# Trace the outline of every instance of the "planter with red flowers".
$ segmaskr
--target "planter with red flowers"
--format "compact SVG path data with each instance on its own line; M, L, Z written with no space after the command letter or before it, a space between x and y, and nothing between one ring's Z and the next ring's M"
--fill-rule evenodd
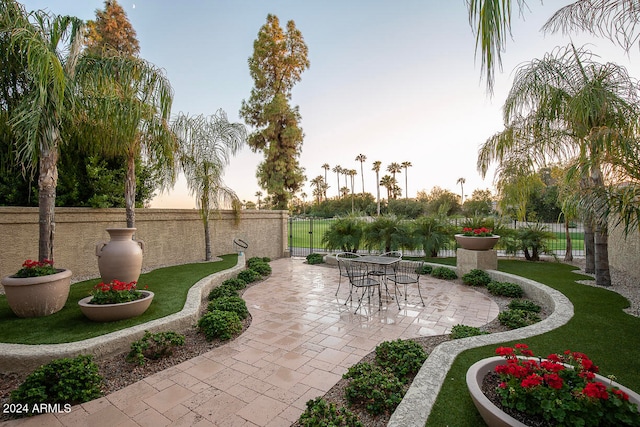
M126 319L139 316L147 310L151 304L154 296L153 292L146 290L138 290L136 281L127 283L116 280L106 283L103 282L95 286L91 296L81 299L78 303L83 314L91 320L98 322L108 322Z
M492 234L492 230L482 227L474 229L466 226L461 234L455 234L455 239L459 246L464 249L471 250L484 251L492 249L499 240L500 236Z
M466 376L467 385L473 401L480 414L488 426L517 426L558 425L609 426L640 426L640 415L638 411L640 395L608 378L598 375L598 368L584 353L566 351L562 354L550 354L546 359L535 357L526 344L516 344L515 349L510 347L500 347L495 351L499 356L481 360L470 367Z
M65 269L56 269L53 265L53 261L46 259L42 261L26 260L19 271L15 274L3 278L1 282L4 288L8 305L16 316L24 318L41 317L56 313L64 307L69 294L72 271Z

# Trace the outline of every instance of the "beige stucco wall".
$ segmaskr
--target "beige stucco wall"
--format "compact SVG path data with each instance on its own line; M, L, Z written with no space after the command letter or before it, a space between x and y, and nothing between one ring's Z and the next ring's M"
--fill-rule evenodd
M640 232L636 231L632 232L625 236L623 226L614 227L610 225L609 230L608 249L610 266L618 270L623 271L632 276L640 280Z
M197 210L181 209L136 209L136 238L143 240L145 244L143 268L200 261L204 260L204 232L202 222ZM125 209L56 208L55 218L54 257L56 267L72 269L75 277L99 277L95 249L97 242L110 240L105 229L111 227L126 227ZM240 222L236 224L232 212L225 211L213 216L211 223L212 251L213 256L237 252L232 240L239 238L247 242L249 247L245 252L245 256L267 256L274 259L287 255L287 211L247 210L242 212ZM38 248L38 208L0 207L0 277L15 273L25 259L36 259Z

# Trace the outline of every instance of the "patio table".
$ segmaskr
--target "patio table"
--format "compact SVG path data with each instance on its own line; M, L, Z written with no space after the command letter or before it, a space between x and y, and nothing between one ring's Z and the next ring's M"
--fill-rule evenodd
M368 265L374 265L382 267L380 269L370 272L371 275L380 277L385 287L385 290L390 299L394 299L389 292L386 276L387 274L387 267L392 267L401 261L401 257L395 257L375 255L365 255L355 258L349 260L352 262L356 262L363 263Z

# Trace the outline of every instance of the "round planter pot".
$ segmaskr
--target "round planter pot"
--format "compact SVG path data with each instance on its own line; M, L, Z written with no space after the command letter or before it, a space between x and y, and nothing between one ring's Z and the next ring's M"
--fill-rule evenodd
M526 425L507 414L489 400L484 394L481 389L484 378L489 372L493 372L496 366L507 363L503 357L497 356L478 361L469 368L466 375L467 386L475 406L485 422L490 427L527 427ZM628 394L630 402L640 405L640 395L629 389L600 375L596 374L596 380L608 385L610 384L618 388ZM538 358L533 359L538 360Z
M62 269L57 273L45 276L19 278L10 276L4 277L1 282L4 288L8 304L12 311L19 317L25 318L46 316L59 311L63 308L68 298L72 273L71 270Z
M464 249L471 250L483 251L492 249L499 240L500 236L477 237L473 236L465 236L461 234L456 234L454 237L459 246L460 246Z
M83 314L92 321L101 322L108 322L126 319L138 316L144 313L150 305L154 297L154 293L150 291L140 291L145 296L137 300L123 303L113 304L88 304L93 297L91 296L81 299L78 303Z
M137 228L106 228L111 240L108 242L101 242L96 245L96 255L98 258L98 266L103 283L109 283L114 280L118 280L127 283L137 281L141 272L143 256L144 242L132 238Z

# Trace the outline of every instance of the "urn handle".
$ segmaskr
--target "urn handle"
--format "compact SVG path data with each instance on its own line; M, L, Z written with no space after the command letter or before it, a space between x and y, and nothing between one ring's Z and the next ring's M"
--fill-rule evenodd
M100 257L102 252L102 250L107 243L103 241L98 243L97 242L95 252L96 256Z
M143 240L136 240L136 242L140 247L143 252L144 252L145 244Z

